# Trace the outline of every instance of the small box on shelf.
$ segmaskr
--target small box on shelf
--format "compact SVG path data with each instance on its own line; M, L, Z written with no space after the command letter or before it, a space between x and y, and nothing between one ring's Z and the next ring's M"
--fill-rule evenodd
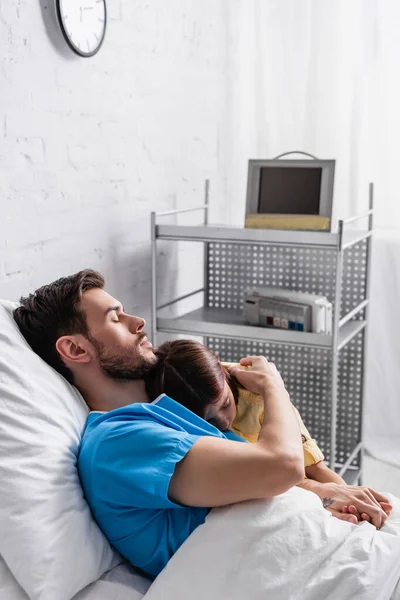
M325 296L295 291L283 288L263 286L259 286L250 289L245 293L243 311L244 321L252 325L264 327L270 327L330 335L332 331L332 305Z

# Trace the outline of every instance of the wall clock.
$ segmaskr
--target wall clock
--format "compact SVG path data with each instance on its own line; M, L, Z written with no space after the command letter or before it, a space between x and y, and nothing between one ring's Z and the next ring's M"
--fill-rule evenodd
M105 35L107 20L106 0L55 0L57 17L61 31L69 47L77 54L83 57L90 57L95 55L99 50L103 42Z

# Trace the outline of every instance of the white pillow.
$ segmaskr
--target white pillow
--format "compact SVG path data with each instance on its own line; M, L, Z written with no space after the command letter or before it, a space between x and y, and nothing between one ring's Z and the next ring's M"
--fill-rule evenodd
M105 574L96 582L92 584L79 593L73 600L140 600L145 599L145 595L152 583L150 579L142 575L133 567L129 563L124 562Z
M143 576L133 567L126 562L124 562L106 573L97 581L91 584L79 592L72 600L142 600L153 581ZM0 556L0 600L29 600L28 596L19 585L14 577Z
M13 319L12 312L16 305L0 300L0 554L21 586L32 600L69 600L78 592L121 561L120 557L111 547L93 519L81 488L76 465L78 449L88 410L78 391L33 352L24 339Z

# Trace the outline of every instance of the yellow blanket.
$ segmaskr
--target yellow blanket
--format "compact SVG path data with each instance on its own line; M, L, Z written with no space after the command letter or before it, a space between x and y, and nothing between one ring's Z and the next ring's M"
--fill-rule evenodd
M249 391L243 387L237 382L239 393L237 411L237 415L232 426L232 430L240 436L251 442L257 441L263 420L264 414L264 403L260 395ZM303 443L303 448L305 467L315 464L323 460L324 456L314 439L312 439L298 411L292 403L293 410L298 420ZM225 366L230 366L236 363L221 363Z

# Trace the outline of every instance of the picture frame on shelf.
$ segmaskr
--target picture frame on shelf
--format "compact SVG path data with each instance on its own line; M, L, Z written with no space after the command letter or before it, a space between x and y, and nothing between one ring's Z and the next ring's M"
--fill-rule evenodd
M332 226L332 212L335 166L335 160L320 160L303 152L312 159L280 160L281 156L273 159L249 159L245 222L245 228L306 230L331 232Z

